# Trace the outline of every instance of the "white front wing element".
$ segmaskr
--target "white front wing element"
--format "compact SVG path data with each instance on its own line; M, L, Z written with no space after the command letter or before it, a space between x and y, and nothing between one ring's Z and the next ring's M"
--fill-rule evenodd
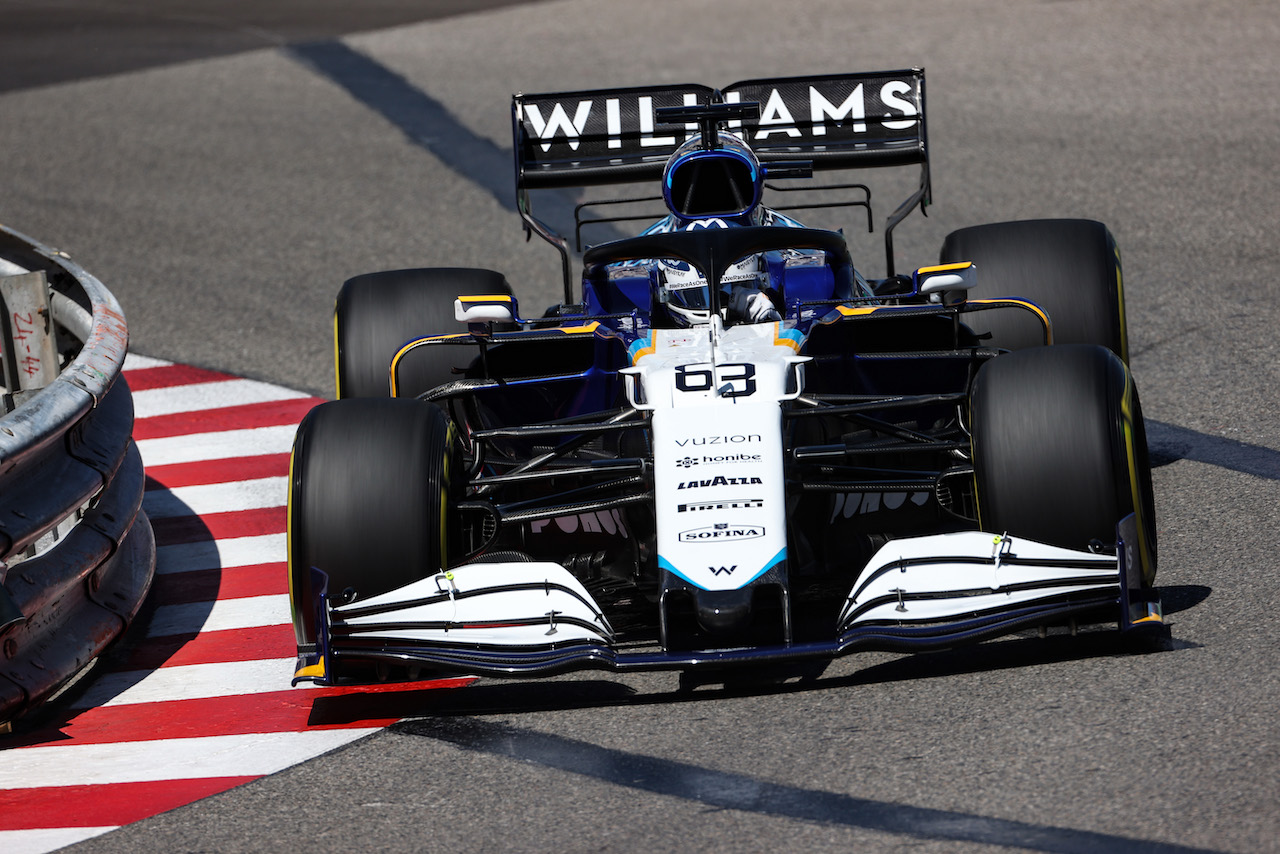
M558 564L533 562L473 563L443 572L380 595L331 609L332 634L349 639L415 641L444 645L477 644L505 647L544 647L571 642L608 643L614 634L596 602L573 575Z
M928 623L978 613L1008 610L1075 593L1104 591L1119 588L1118 557L1070 550L1025 539L980 532L961 532L893 540L881 548L862 570L843 607L839 623L841 631L862 624Z

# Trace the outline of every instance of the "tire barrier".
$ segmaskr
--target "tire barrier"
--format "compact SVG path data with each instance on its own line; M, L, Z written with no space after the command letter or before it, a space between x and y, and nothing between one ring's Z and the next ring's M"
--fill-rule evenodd
M0 329L4 413L0 420L0 732L10 730L13 721L55 695L129 627L150 587L155 565L154 536L141 506L145 480L142 462L132 438L133 404L129 388L120 378L128 343L127 326L118 302L102 283L62 254L0 225L0 299L5 307Z

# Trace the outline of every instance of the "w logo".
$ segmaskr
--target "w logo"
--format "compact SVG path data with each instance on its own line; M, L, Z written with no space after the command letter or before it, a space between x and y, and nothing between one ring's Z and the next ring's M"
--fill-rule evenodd
M572 149L577 151L580 136L584 131L593 101L587 100L579 102L574 116L571 120L563 105L558 102L554 105L548 118L544 119L538 106L534 104L523 104L524 114L540 139L545 140L541 147L544 152L549 151L551 144L557 133L563 133Z
M732 574L736 569L736 564L728 567L707 567L716 576Z

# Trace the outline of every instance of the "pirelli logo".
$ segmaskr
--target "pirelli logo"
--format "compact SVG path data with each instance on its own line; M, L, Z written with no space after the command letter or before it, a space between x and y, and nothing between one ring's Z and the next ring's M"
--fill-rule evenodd
M762 508L765 502L760 499L741 499L739 500L722 500L684 503L677 506L678 512L698 512L711 510L744 509Z

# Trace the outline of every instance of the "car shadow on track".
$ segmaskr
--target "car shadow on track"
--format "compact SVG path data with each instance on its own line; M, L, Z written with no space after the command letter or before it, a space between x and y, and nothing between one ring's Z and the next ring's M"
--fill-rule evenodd
M954 650L901 656L832 678L811 674L796 681L642 693L630 685L604 678L566 678L531 681L483 680L464 690L358 694L317 698L312 705L312 725L336 725L364 719L402 718L389 728L393 735L437 740L467 751L514 759L632 789L686 800L710 807L877 832L919 840L971 842L1045 852L1162 852L1181 854L1205 850L1174 844L871 799L817 789L809 789L712 769L685 762L606 747L538 729L483 719L487 715L516 716L529 713L644 705L671 705L745 695L792 694L1034 666L1060 662L1141 654L1152 650L1124 642L1115 631L1086 631L1077 635L1019 636ZM1174 612L1194 607L1212 592L1205 586L1163 588ZM1194 644L1176 642L1164 648L1190 648Z
M1147 419L1145 423L1152 467L1157 467L1181 460L1191 460L1271 480L1280 480L1280 451L1227 438L1210 435L1174 425Z
M1164 842L858 797L851 794L801 787L705 767L688 762L616 749L537 729L482 718L486 715L651 704L676 704L731 695L808 692L1011 668L1023 668L1059 661L1128 655L1113 631L1092 631L1075 636L1019 637L957 650L904 656L835 678L810 678L778 685L641 694L626 685L602 679L477 684L463 691L442 692L417 700L417 716L391 726L394 735L433 739L466 751L513 759L639 791L682 799L708 807L882 833L905 839L1004 846L1030 851L1115 854L1137 852L1184 854L1206 850ZM1208 595L1208 587L1178 590L1179 607L1190 607ZM412 698L401 697L401 712L411 714Z
M639 791L677 798L712 808L870 831L919 840L967 842L1045 852L1105 854L1161 852L1187 854L1204 850L1168 843L871 799L817 789L805 788L694 765L686 762L614 749L552 733L467 717L436 717L398 723L391 729L399 735L433 739L470 752L509 758Z
M146 3L104 3L97 0L61 0L55 3L30 2L4 5L5 27L0 30L0 93L244 53L291 42L402 26L531 2L538 0L379 0L356 3L318 3L311 0L274 0L270 3L235 0L150 0Z
M339 40L291 44L285 50L298 63L348 92L351 97L380 116L403 133L407 141L427 151L455 173L490 194L496 202L511 213L518 213L512 168L512 151L471 130L445 105L395 71ZM574 234L576 220L574 207L580 200L577 195L561 189L537 190L539 217L563 234ZM593 243L631 236L607 223L593 225Z

